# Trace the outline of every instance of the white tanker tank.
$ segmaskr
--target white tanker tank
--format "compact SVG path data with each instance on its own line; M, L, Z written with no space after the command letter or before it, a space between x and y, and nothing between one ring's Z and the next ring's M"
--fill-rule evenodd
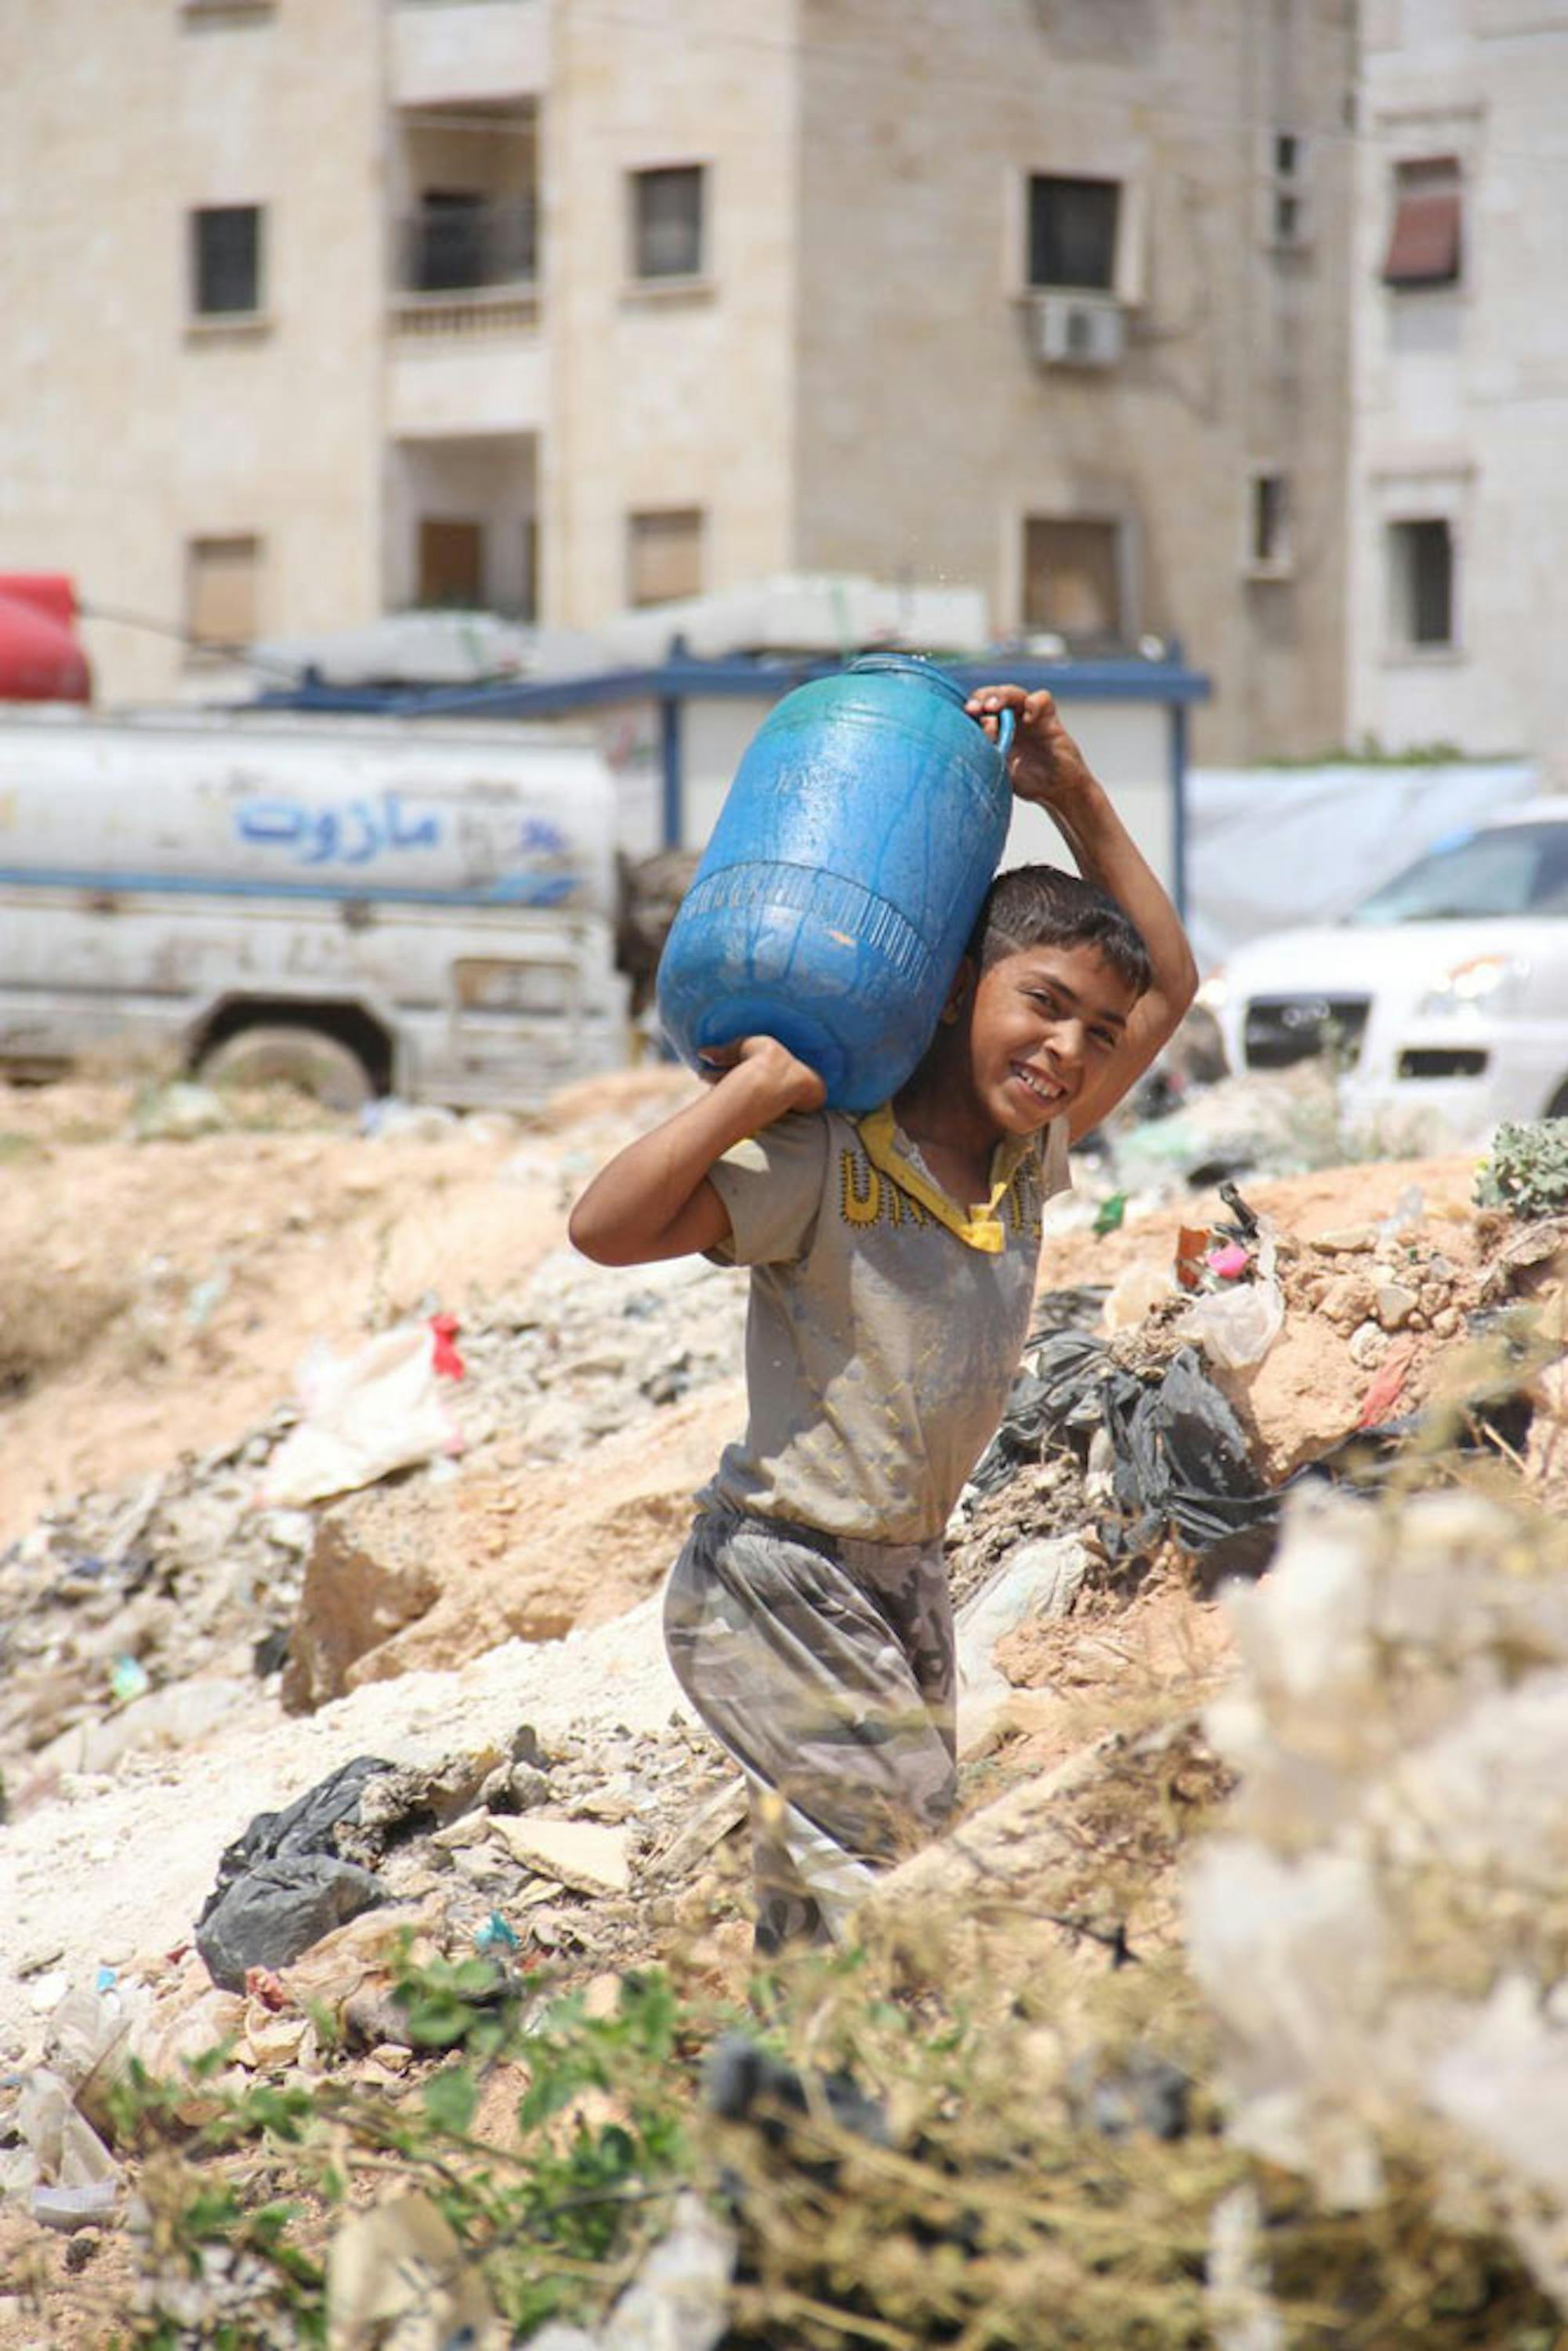
M155 1050L218 1079L290 1075L345 1106L383 1091L463 1107L529 1103L574 1077L616 1066L626 1057L626 990L613 962L617 901L615 783L593 745L552 728L241 712L108 718L54 709L0 716L0 1073L54 1074L89 1052Z

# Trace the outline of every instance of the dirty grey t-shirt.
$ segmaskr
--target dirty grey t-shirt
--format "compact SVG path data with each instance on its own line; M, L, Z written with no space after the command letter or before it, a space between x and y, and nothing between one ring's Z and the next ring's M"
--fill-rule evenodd
M748 1426L744 1441L727 1448L707 1494L734 1507L890 1544L939 1537L969 1470L999 1423L1030 1321L1044 1200L1068 1185L1065 1122L1056 1121L1041 1138L998 1146L990 1199L965 1212L940 1189L885 1106L857 1121L827 1111L789 1116L725 1155L710 1173L729 1213L733 1238L713 1256L752 1268L747 1343Z

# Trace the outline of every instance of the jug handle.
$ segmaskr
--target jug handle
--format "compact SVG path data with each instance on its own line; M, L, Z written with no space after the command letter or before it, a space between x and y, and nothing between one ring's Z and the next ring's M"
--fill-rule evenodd
M1006 708L999 714L997 737L994 747L1004 768L1016 729L1015 714L1010 708Z

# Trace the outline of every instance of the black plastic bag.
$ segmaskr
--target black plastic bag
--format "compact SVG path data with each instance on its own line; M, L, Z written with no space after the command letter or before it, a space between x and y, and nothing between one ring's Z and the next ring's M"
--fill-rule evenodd
M1103 1427L1112 1440L1116 1511L1099 1524L1100 1540L1113 1560L1145 1552L1168 1531L1216 1576L1260 1573L1275 1548L1281 1500L1265 1487L1252 1463L1246 1431L1190 1348L1178 1352L1157 1381L1147 1383L1116 1363L1101 1339L1082 1330L1063 1330L1048 1336L1035 1350L1015 1384L1002 1424L970 1480L976 1490L988 1495L1002 1488L1024 1462L1042 1460L1053 1447L1065 1447L1085 1465L1092 1435Z
M389 1898L374 1875L340 1856L334 1833L339 1824L357 1819L361 1794L370 1780L395 1768L384 1760L363 1756L346 1763L281 1812L258 1814L219 1857L217 1881L196 1922L194 1942L216 1985L242 1991L248 1968L284 1966L340 1925Z

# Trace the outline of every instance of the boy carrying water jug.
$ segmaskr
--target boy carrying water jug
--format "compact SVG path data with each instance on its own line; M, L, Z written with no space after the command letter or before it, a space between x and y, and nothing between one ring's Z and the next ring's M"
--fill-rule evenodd
M1173 1033L1194 994L1197 970L1179 918L1043 691L985 688L966 705L994 742L1005 709L1017 719L1007 770L1013 793L1049 810L1084 877L1043 865L1014 869L993 881L927 1051L894 1098L859 1118L825 1109L821 1079L771 1038L751 1036L709 1057L715 1077L704 1094L611 1160L574 1207L570 1239L596 1262L628 1266L696 1251L750 1270L747 1433L725 1451L669 1582L664 1622L673 1667L695 1710L742 1767L749 1786L759 1956L798 1940L832 1940L876 1873L938 1829L955 1800L955 1650L942 1537L961 1487L1001 1417L1030 1322L1045 1200L1068 1186L1068 1144L1103 1120Z

